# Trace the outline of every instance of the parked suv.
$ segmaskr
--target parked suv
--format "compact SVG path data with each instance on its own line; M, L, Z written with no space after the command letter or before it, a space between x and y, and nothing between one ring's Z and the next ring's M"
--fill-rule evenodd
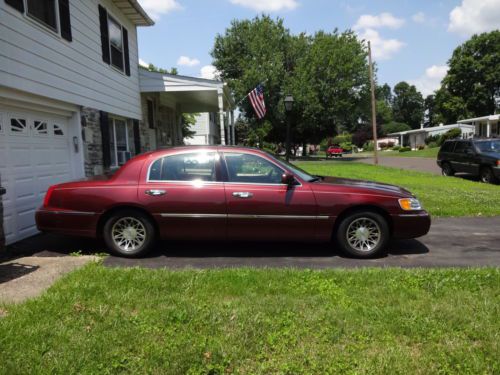
M444 142L438 154L437 163L442 168L442 174L446 176L452 176L456 173L466 173L481 177L481 181L488 183L493 183L500 180L500 139L466 139L464 140L449 140Z

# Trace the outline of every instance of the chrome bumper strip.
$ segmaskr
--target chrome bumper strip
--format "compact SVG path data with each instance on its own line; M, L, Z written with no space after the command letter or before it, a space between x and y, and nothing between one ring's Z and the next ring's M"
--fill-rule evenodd
M59 215L75 215L88 216L92 216L96 214L95 212L91 212L73 211L62 211L44 210L40 210L37 212L42 213L52 214Z

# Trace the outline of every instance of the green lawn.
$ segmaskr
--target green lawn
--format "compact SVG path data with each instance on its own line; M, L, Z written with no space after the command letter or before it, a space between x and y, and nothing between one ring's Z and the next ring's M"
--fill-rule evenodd
M387 151L379 152L379 155L384 156L410 157L418 157L431 158L436 159L440 148L436 147L437 148L427 148L422 150L410 151L406 152L392 151Z
M422 202L425 208L434 216L489 216L500 215L500 185L489 185L477 182L451 177L444 177L427 173L411 171L387 167L376 166L359 163L343 162L296 162L297 165L314 174L372 180L403 186L413 192Z
M0 372L4 374L68 374L72 373L95 374L125 373L136 374L328 374L351 373L367 374L500 373L500 322L500 269L445 269L425 270L377 269L316 271L302 270L258 270L246 269L195 271L179 271L132 269L109 269L97 264L91 264L61 279L44 296L21 305L2 306L6 316L0 319Z

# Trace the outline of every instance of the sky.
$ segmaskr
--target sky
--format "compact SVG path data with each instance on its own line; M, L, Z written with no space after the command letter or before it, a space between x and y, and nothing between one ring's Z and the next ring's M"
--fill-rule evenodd
M157 66L168 69L177 67L179 74L213 79L215 71L210 54L216 34L223 34L233 19L248 19L263 13L284 19L285 26L293 33L306 32L310 34L320 30L328 31L352 29L362 38L371 41L374 60L378 68L377 76L379 84L387 83L392 87L400 81L406 81L417 86L425 97L437 89L448 68L447 63L454 49L476 33L500 29L500 0L296 0L138 0L155 22L155 26L138 28L140 62L144 64L152 63Z

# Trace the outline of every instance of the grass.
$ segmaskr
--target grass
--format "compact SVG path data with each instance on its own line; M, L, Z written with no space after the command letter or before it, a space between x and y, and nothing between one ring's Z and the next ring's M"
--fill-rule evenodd
M91 264L61 279L41 297L21 305L2 306L7 316L0 319L0 374L40 373L45 374L92 373L211 374L323 374L356 373L362 374L499 373L500 313L500 269L446 269L424 270L378 269L316 271L304 270L258 270L244 269L197 271L179 271L132 269L109 269L97 264Z
M384 156L408 157L418 157L431 158L436 159L440 148L438 147L434 147L436 148L426 148L422 150L418 150L405 152L393 151L384 151L379 153L379 155Z
M490 185L458 178L446 177L425 173L387 167L376 166L359 163L343 162L313 162L301 163L296 164L313 174L371 180L402 186L413 192L422 201L424 208L434 216L446 217L455 216L489 216L500 215L500 186Z

